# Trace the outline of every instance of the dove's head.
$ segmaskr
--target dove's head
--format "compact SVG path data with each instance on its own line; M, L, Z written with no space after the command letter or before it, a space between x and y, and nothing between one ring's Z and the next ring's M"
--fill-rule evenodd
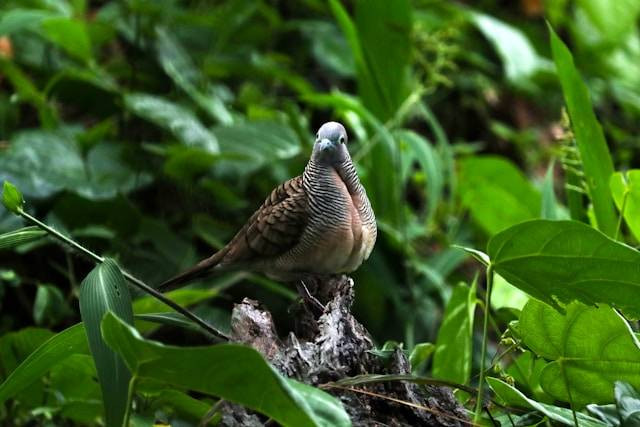
M337 122L327 122L320 127L316 135L313 151L312 158L316 161L328 164L336 165L342 163L350 157L346 146L348 139L346 131L343 125Z

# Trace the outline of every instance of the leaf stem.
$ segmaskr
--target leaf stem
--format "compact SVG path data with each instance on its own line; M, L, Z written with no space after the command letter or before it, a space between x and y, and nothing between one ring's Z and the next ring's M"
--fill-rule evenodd
M478 424L480 420L482 412L485 375L485 368L487 347L488 331L490 304L490 299L493 282L493 269L491 264L487 267L486 274L486 290L484 306L483 336L481 348L480 371L478 389L474 414L474 424Z
M617 242L619 239L621 229L627 202L629 191L628 189L625 189L623 196L622 204L621 205L620 212L616 228L615 239Z
M216 340L229 341L230 339L227 335L218 330L195 314L176 303L157 290L146 284L142 281L129 273L121 269L123 276L133 285L152 296L194 322ZM59 240L88 257L97 263L103 263L104 257L98 255L90 250L29 214L20 208L17 213L28 221L38 226Z

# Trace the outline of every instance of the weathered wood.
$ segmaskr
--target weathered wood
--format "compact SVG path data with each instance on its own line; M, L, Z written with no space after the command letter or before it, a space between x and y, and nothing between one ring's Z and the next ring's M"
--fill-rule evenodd
M279 338L271 314L254 300L245 299L233 309L231 323L233 340L257 348L282 374L315 386L324 386L325 390L341 399L355 426L421 426L459 426L470 424L465 413L448 388L432 386L421 386L407 382L390 382L360 385L352 388L362 391L355 392L347 388L326 387L327 384L344 378L365 374L410 374L409 362L402 351L396 350L387 361L369 352L375 348L367 330L352 316L350 311L354 297L353 282L349 277L343 276L327 279L315 284L314 295L324 306L322 313L318 313L317 302L302 302L293 310L296 321L296 331L288 334L284 340ZM224 404L222 424L232 426L260 426L264 420L236 405Z

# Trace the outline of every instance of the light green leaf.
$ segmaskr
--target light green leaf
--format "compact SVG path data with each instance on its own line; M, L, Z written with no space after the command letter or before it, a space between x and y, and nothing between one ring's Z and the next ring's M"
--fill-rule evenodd
M100 325L105 313L112 312L120 316L128 323L133 324L133 314L129 290L120 269L114 261L107 259L102 263L96 266L82 282L79 296L81 316L85 327L92 355L94 359L102 391L105 413L105 422L108 427L122 425L128 405L128 388L131 375L120 356L105 344L101 335Z
M611 403L614 399L614 384L616 380L627 381L635 387L640 387L640 344L625 320L611 308L604 306L598 308L586 306L575 302L566 307L566 314L561 314L549 306L535 300L530 300L524 308L520 318L519 331L527 347L540 356L550 361L541 372L540 382L544 391L556 399L571 403L579 408L588 403Z
M554 162L551 162L548 167L542 186L542 199L541 218L544 219L554 220L559 219L569 219L567 212L564 208L558 201L555 194L554 181Z
M0 35L10 35L16 32L24 30L37 30L44 19L58 16L57 14L44 10L17 8L19 7L14 7L4 11L0 16Z
M415 372L420 365L428 360L435 350L436 346L432 343L419 343L414 346L411 352L409 357L409 361L411 366L412 372Z
M541 196L514 164L504 158L493 156L479 156L464 159L459 162L458 190L462 199L463 205L469 209L474 220L489 234L494 234L501 230L520 222L538 217L541 211Z
M549 61L538 55L528 38L519 28L510 25L492 16L480 13L471 13L471 20L484 36L489 40L496 50L502 61L505 71L506 76L513 84L521 84L523 80L530 79L537 71L549 71L552 69Z
M491 305L494 309L507 308L511 308L521 310L529 299L528 295L516 287L507 282L503 277L498 274L494 273L494 279L491 297Z
M584 173L588 178L586 182L597 222L598 228L610 237L614 237L617 223L608 182L613 172L613 164L602 129L594 113L588 90L575 66L571 53L554 31L549 27L553 57L556 65L558 77L560 81L580 156Z
M460 284L456 286L446 307L442 323L438 332L435 352L433 358L433 366L432 371L435 378L442 379L461 384L467 384L470 380L472 356L472 340L474 313L476 304L476 281L470 287L464 284Z
M83 61L87 62L92 58L91 43L85 21L72 18L62 17L51 17L43 20L41 24L41 29L44 37L61 48L74 57Z
M617 0L613 1L599 0L578 0L577 3L586 14L590 20L607 40L611 43L616 43L620 42L634 29L640 10L640 2L633 0Z
M102 329L105 341L124 358L129 368L140 379L152 379L164 382L176 387L183 388L219 397L229 401L241 404L266 415L285 426L327 426L332 425L349 426L348 417L338 400L319 390L311 395L306 387L291 387L291 380L284 378L269 365L258 352L251 348L234 344L222 344L205 347L174 347L143 339L136 331L109 312L103 321ZM342 420L337 424L332 424L337 420Z
M52 367L72 354L87 354L89 350L85 333L84 325L80 323L73 326L57 334L50 338L42 344L13 370L11 373L0 386L0 403L15 396L19 392L42 378Z
M551 419L562 424L573 426L575 425L573 415L571 409L560 407L538 402L528 398L518 390L505 382L496 378L488 377L487 381L489 385L499 398L509 405L519 407L536 410L542 413ZM608 427L606 424L594 418L578 412L576 414L580 426L587 427Z
M216 154L219 152L219 148L218 141L213 133L208 130L198 119L193 112L187 108L157 96L141 93L132 93L124 96L125 107L135 114L169 131L182 143L188 146L198 147L209 153Z
M616 172L611 176L610 183L610 189L616 205L621 214L624 205L624 219L636 239L640 241L640 169L629 170L625 173L621 172Z
M23 209L24 201L22 194L10 181L4 180L3 185L2 202L5 208L11 212L15 214L19 214Z
M29 243L42 239L47 233L36 226L30 226L28 227L24 227L20 229L11 231L0 235L0 250L6 249L10 249L22 244Z
M609 304L623 310L633 316L640 316L640 301L637 297L640 290L640 252L626 245L617 242L583 223L574 221L560 221L534 220L514 226L496 235L489 241L488 252L493 268L510 283L532 296L557 308L558 302L567 303L577 300L590 305L601 303Z

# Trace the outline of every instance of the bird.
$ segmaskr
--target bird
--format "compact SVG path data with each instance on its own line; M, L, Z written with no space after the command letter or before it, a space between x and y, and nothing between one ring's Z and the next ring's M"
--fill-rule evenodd
M284 282L302 282L307 279L354 272L370 255L377 239L376 219L365 189L360 181L347 147L348 137L345 127L338 122L332 121L323 124L317 132L311 156L302 174L286 181L274 189L246 223L224 247L196 265L159 285L158 289L164 292L180 287L194 280L229 271L248 271L262 274L272 279Z

